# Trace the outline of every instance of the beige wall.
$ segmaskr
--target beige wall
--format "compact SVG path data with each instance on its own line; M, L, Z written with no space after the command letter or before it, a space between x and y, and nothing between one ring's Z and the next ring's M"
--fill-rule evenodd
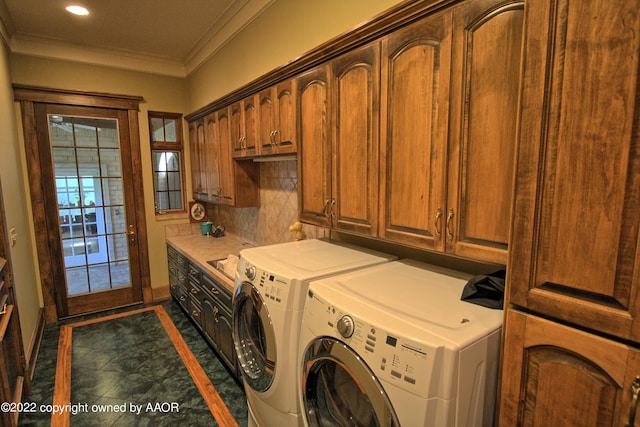
M277 0L262 14L199 68L188 76L189 110L194 111L271 71L291 61L327 41L353 28L401 2L397 0Z
M12 55L11 60L12 83L74 90L102 92L126 95L141 96L145 99L141 104L139 117L145 201L144 205L146 213L152 288L156 288L168 285L168 272L164 234L164 225L185 220L157 221L155 215L150 155L147 111L151 110L186 113L186 79L155 75L55 60L17 55Z
M30 352L33 336L37 325L39 309L42 305L38 282L39 278L34 270L34 247L32 242L30 205L26 190L27 186L23 172L20 146L18 142L19 130L17 126L10 76L9 55L8 47L0 40L0 112L0 153L0 174L7 224L7 228L15 228L18 237L16 244L11 250L12 263L16 296L18 303L25 350Z

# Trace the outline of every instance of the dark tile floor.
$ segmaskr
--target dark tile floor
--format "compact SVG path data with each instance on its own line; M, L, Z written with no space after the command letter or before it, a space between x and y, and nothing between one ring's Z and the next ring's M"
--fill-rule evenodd
M127 405L127 412L121 413L110 410L98 415L89 411L72 415L70 419L71 426L106 426L114 425L158 426L167 425L218 426L208 409L162 325L153 310L100 323L73 328L73 343L71 397L71 403ZM162 304L240 427L247 425L247 409L245 397L241 387L231 376L197 330L174 301L170 300ZM45 330L32 385L32 393L23 401L37 403L36 408L43 404L51 404L53 399L59 332L60 325L85 320L76 318L58 325L48 325ZM19 424L23 426L50 426L51 413L37 412L21 414ZM176 402L179 406L179 413L165 405L170 412L147 411L147 403L169 403ZM131 404L144 405L139 415L130 414Z

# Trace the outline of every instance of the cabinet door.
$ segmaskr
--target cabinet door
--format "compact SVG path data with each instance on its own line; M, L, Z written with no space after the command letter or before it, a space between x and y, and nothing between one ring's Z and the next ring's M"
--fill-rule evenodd
M220 163L221 159L220 155L219 144L218 125L217 118L215 113L211 113L204 118L205 127L204 148L205 155L202 167L205 174L204 179L207 184L208 194L206 201L218 201L221 197L222 186L220 168Z
M230 140L232 151L233 158L242 157L245 155L244 144L244 119L243 115L242 102L240 101L233 104L229 107L230 113Z
M393 33L382 39L381 100L381 137L380 237L399 242L433 249L444 250L442 231L444 226L445 176L449 99L449 83L451 52L451 12L441 12Z
M507 314L500 404L499 425L504 427L519 426L624 426L629 420L632 407L638 404L632 401L633 386L640 386L640 353L628 346L540 318L510 310Z
M232 317L229 311L222 306L218 306L218 309L215 314L214 320L217 331L217 342L219 353L223 360L232 371L236 373L236 357L234 344L232 336Z
M200 119L189 124L189 131L190 153L192 186L193 198L196 200L207 200L208 196L206 177L206 172L203 166L205 163L205 124L204 119Z
M258 117L258 142L261 154L271 154L273 150L273 135L276 125L275 121L276 107L274 100L274 91L271 87L258 93L258 101L257 105Z
M207 340L215 349L219 351L219 347L216 340L216 330L215 319L217 308L214 304L213 299L211 298L205 293L202 300L202 304L200 316L202 330Z
M445 226L446 251L479 260L506 264L514 177L517 118L524 10L524 1L481 0L466 2L454 10L453 34L452 82L449 148L449 163L447 192L448 198Z
M258 148L258 137L257 130L258 116L256 105L256 96L251 96L242 101L243 128L244 144L244 156L254 156L260 154Z
M220 184L220 199L223 203L234 206L235 201L235 184L233 167L234 165L231 152L231 128L230 109L226 108L216 112L218 137L218 148L219 152L218 157Z
M331 159L330 120L328 112L329 90L329 67L324 65L300 75L297 79L299 148L298 153L298 192L299 216L302 221L321 226L330 226L331 182Z
M331 62L333 83L330 106L333 116L333 132L332 143L333 157L332 177L333 187L332 226L337 229L369 235L377 235L378 201L379 103L380 63L380 44L376 42L335 59Z
M640 115L638 111L638 85L640 46L640 9L635 1L611 0L557 1L533 0L527 2L523 84L519 129L518 167L515 185L514 221L510 243L510 260L509 277L511 302L538 312L622 338L640 342L640 256L639 252L640 218Z
M230 127L232 154L233 158L252 157L258 155L257 144L257 115L255 97L251 96L230 106Z
M261 155L294 153L297 151L296 136L296 106L293 80L285 80L270 88L260 92L258 96L258 120L260 151Z
M275 154L296 153L297 149L296 139L296 117L295 115L296 109L294 85L296 83L292 80L287 80L277 84L275 91L275 100L276 110L275 123L276 125L273 137L273 149Z

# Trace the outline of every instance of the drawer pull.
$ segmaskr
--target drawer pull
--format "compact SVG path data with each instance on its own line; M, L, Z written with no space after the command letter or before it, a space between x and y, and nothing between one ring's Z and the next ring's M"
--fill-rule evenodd
M221 293L215 288L213 286L211 289L212 294L217 296L218 295Z
M195 295L196 294L198 294L198 290L194 288L191 288L190 292Z

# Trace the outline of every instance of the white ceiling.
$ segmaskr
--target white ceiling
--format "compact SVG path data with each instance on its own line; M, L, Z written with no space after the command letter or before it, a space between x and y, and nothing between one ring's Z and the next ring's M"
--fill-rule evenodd
M0 29L12 52L31 55L60 58L183 77L196 68L276 0L35 0L0 0ZM89 9L90 13L87 17L73 16L64 9L68 4L79 4Z

